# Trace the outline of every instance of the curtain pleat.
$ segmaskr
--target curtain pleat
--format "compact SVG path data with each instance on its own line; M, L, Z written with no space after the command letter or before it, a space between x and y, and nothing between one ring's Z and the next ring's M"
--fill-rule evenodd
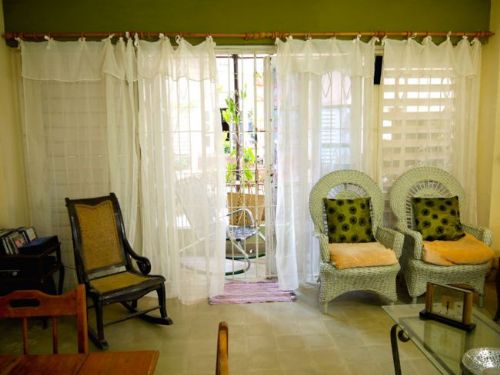
M225 241L225 166L222 142L223 138L216 98L216 65L214 44L210 38L195 47L184 40L178 40L178 47L175 51L166 37L156 42L139 41L137 46L139 88L141 168L143 251L152 261L153 267L166 276L169 295L177 297L184 303L190 303L223 293Z
M123 211L128 237L152 262L154 271L166 275L168 294L188 304L223 292L224 275L225 219L225 166L222 142L223 138L216 98L216 75L215 44L210 38L195 46L180 38L175 49L166 37L155 42L119 39L114 46L109 39L98 42L21 42L22 68L23 117L29 201L32 221L41 235L58 234L62 242L64 261L71 269L73 254L64 197L79 198L116 193ZM437 165L453 173L465 187L467 200L463 216L473 225L476 220L476 152L481 44L476 40L470 42L465 38L454 47L449 40L437 45L428 37L422 42L385 40L381 116L377 118L373 109L374 39L367 43L360 40L295 40L277 41L278 52L275 58L277 98L277 156L276 265L281 289L296 289L302 281L315 281L319 263L318 243L313 236L308 206L309 190L319 178L333 170L350 168L364 171L379 182L386 191L397 176L412 166L422 164Z
M112 190L117 194L123 213L129 241L133 244L136 237L138 185L138 161L135 135L137 131L136 125L135 84L126 68L134 65L127 61L127 47L122 39L115 46L107 39L101 42L57 42L53 40L40 43L21 42L23 98L23 129L25 138L26 164L31 221L41 235L58 235L62 244L64 265L73 269L74 259L68 218L64 201L64 197L79 198L106 195ZM74 279L67 284L75 283Z
M279 41L276 59L278 98L277 162L276 262L280 287L286 290L298 288L300 282L314 282L318 273L319 259L318 243L313 234L313 228L308 208L309 192L316 181L331 170L348 168L361 169L373 176L376 172L374 168L372 145L375 141L372 134L374 117L372 111L371 96L374 66L374 39L367 44L357 39L352 41L328 40L296 40L289 38L285 42Z
M475 224L477 220L476 213L476 164L479 91L481 56L481 46L478 40L470 41L465 37L454 47L449 39L437 45L428 36L420 43L412 39L401 41L386 39L384 45L384 51L382 131L384 134L382 150L382 178L387 190L397 177L408 169L418 165L428 165L440 167L453 174L460 182L465 189L466 201L461 203L461 214L467 223Z

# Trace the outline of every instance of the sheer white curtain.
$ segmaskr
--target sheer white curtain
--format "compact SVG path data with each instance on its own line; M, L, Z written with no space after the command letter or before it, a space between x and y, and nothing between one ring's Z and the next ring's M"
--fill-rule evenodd
M20 42L22 59L22 109L26 156L26 164L31 220L40 235L58 235L62 243L64 264L71 267L73 263L73 255L68 217L65 206L64 197L81 198L108 194L111 190L117 194L124 216L129 240L134 241L137 216L138 166L135 148L136 118L134 99L134 76L127 61L133 51L133 46L120 39L114 47L109 39L100 42L57 42L53 40L40 43Z
M156 42L138 41L137 48L138 60L141 162L141 201L144 255L150 258L154 269L167 277L168 296L179 298L185 304L222 293L224 280L225 230L225 167L222 142L223 138L216 98L216 61L213 42L210 38L195 47L182 39L177 40L178 46L175 50L167 37Z
M315 182L321 177L332 170L350 168L363 170L373 177L376 171L376 140L372 109L372 96L374 61L374 40L364 44L359 38L352 41L342 41L334 39L301 41L289 38L284 42L279 41L276 62L278 96L277 191L276 235L277 239L276 261L280 287L284 289L297 289L301 281L313 281L318 272L319 253L317 240L313 236L313 230L308 207L309 192Z
M421 44L412 39L401 41L385 39L384 56L382 108L382 179L384 187L387 191L393 181L403 172L416 165L433 165L451 172L464 186L466 193L466 205L460 205L468 223L475 224L476 220L476 152L481 54L481 43L476 39L471 42L465 37L454 47L449 38L437 46L428 36Z

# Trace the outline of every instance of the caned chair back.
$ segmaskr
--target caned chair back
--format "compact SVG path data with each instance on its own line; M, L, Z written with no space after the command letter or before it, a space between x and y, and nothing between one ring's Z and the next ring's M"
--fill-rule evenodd
M37 290L18 290L4 296L0 296L0 318L19 318L22 320L23 342L23 353L28 355L28 318L37 317L52 317L52 331L53 353L58 353L58 329L57 318L64 316L76 316L78 353L88 353L87 314L85 290L85 285L79 284L76 289L61 295L49 295Z
M384 206L383 194L378 186L369 176L362 172L354 170L339 170L330 173L324 176L315 184L310 193L309 204L311 216L317 233L328 233L324 203L323 198L350 199L366 197L370 197L370 209L373 233L376 233L376 228L381 225Z
M390 202L391 208L397 220L398 227L402 229L415 229L412 201L414 197L428 198L449 197L458 196L461 207L464 203L465 196L464 190L456 178L449 173L437 167L417 167L409 170L401 175L393 184L390 191Z
M124 270L128 261L125 254L123 240L124 234L121 214L116 196L112 193L108 196L95 198L71 200L67 198L66 203L70 217L72 229L73 241L77 266L82 268L81 272L91 279L93 274L107 274Z
M226 322L223 321L219 323L218 329L217 350L216 356L217 354L216 365L216 375L229 375L228 355L229 357L228 350L228 326Z

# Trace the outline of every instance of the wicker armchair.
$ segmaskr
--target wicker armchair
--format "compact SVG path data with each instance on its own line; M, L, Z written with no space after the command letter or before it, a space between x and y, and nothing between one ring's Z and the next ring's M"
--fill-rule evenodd
M405 235L403 253L400 261L406 282L409 294L412 298L412 302L416 303L417 297L425 293L427 282L450 284L466 284L472 286L479 294L479 306L483 303L485 275L489 267L489 262L477 265L440 266L424 262L422 258L423 243L421 234L415 230L415 224L412 206L412 197L447 197L458 196L459 202L464 202L464 190L456 179L446 171L435 167L416 167L401 175L394 183L390 192L390 206L397 220L396 228ZM464 231L471 234L489 246L491 243L491 231L483 228L462 224Z
M356 268L338 269L330 260L328 232L323 198L331 198L344 199L366 197L371 197L371 214L373 234L378 242L393 250L398 259L400 255L403 243L403 236L396 231L381 226L384 207L384 201L382 193L373 180L364 173L353 170L341 170L327 174L317 182L311 191L309 199L310 212L314 224L316 235L319 239L321 255L320 272L320 286L319 301L323 304L325 313L327 312L328 302L346 292L358 290L366 290L375 292L391 301L397 301L396 286L396 277L400 269L400 265L360 267Z

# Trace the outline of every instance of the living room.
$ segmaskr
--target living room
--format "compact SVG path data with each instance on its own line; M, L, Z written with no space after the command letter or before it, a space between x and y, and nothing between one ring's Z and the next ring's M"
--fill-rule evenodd
M3 181L0 191L0 228L35 227L41 236L57 235L61 243L62 262L65 266L64 290L70 290L78 284L72 239L64 198L88 198L115 190L124 215L128 239L137 253L150 259L155 272L166 277L167 310L175 324L163 327L134 319L105 329L111 350L160 349L157 373L212 373L218 321L228 321L230 336L230 366L233 373L321 373L335 370L339 373L389 373L393 367L389 337L392 320L381 307L389 302L370 293L351 292L327 302L327 314L318 302L320 250L308 209L309 192L324 171L350 168L367 172L386 196L382 222L394 228L388 194L394 181L413 166L433 165L434 151L419 144L411 156L400 157L394 146L383 146L398 139L386 121L403 121L397 113L390 117L391 101L402 98L390 87L390 46L411 38L418 47L450 40L454 50L464 39L478 71L467 75L477 77L473 91L466 89L462 108L453 103L453 112L474 119L462 126L475 132L445 137L455 119L443 127L430 125L419 134L422 144L440 139L440 154L447 154L453 163L437 164L452 173L464 187L468 205L464 210L467 220L492 231L492 249L498 249L500 222L496 192L500 180L498 120L500 52L499 40L500 3L496 1L399 2L395 1L319 2L307 5L297 1L234 4L228 1L171 3L130 1L68 3L64 2L3 1L3 30L21 33L0 47L2 129L0 171ZM57 129L38 133L39 118L57 118L56 101L67 98L66 106L76 99L52 90L43 100L35 96L37 81L44 82L35 43L52 45L55 52L66 40L84 45L103 40L102 45L118 62L111 79L127 75L119 70L138 55L139 81L150 79L154 67L144 56L155 58L160 43L164 55L185 49L187 54L203 49L206 55L230 61L232 71L217 69L217 87L222 86L222 71L229 87L216 99L203 88L206 102L218 100L216 112L208 112L200 102L183 104L181 99L192 94L194 85L179 85L178 98L161 97L162 89L155 91L153 79L131 94L139 104L137 110L124 101L106 113L106 108L137 79L124 79L123 90L95 98L108 121L125 122L134 117L134 131L121 127L100 129L96 141L84 145L62 139ZM250 269L240 277L245 281L277 275L280 286L297 294L297 302L238 305L207 305L207 298L219 293L225 281L239 279L220 270L221 253L228 253L223 227L216 222L208 231L217 245L217 267L200 278L183 279L183 266L206 253L197 241L205 239L206 228L196 233L189 232L195 220L188 210L178 216L178 206L193 206L204 219L209 206L194 185L179 187L190 176L184 166L190 165L220 209L225 209L226 191L253 192L242 180L223 177L228 161L252 165L256 187L261 169L267 173L259 193L265 195L265 221L260 233L266 248L264 258L249 259ZM294 119L294 103L273 102L273 90L284 80L273 73L291 44L325 41L333 37L331 44L349 54L346 41L359 45L371 70L358 93L355 74L348 85L331 73L321 106L321 122L344 131L346 118L367 125L361 132L331 142L350 151L333 151L326 146L319 157L321 164L297 195L286 188L302 178L300 174L287 176L284 170L304 171L305 159L298 164L281 164L284 155L294 157L275 135L295 145L305 132L282 134L275 124ZM189 143L190 158L186 159L185 144L180 142L159 158L157 141L163 137L162 129L144 132L141 124L155 123L155 114L179 108L176 116L198 133L197 119L217 124L226 97L240 103L242 129L254 129L249 143L235 144L226 154L210 151L212 132ZM434 369L412 343L401 344L403 373L431 373ZM490 270L481 312L492 317L498 307ZM254 75L263 80L236 86L234 60L240 62L240 78L250 69L240 61L250 59ZM403 277L398 277L397 304L409 304L415 295L408 294ZM293 227L300 228L301 216L308 222L309 237L302 239L297 229L290 230L290 218L298 217ZM78 148L100 147L91 158L71 159ZM373 64L382 55L382 83L373 84ZM2 355L18 335L12 327L4 326L10 334L2 338ZM74 71L48 62L57 78ZM437 91L436 86L413 97L409 88L405 99L420 99ZM451 91L442 80L438 105ZM257 143L253 165L244 151ZM109 307L110 315L119 317L121 308ZM302 196L299 209L292 208L296 196ZM166 181L158 180L158 170L166 171ZM165 218L168 230L155 230ZM338 86L343 96L339 100L332 88ZM134 182L122 190L116 190L124 181ZM407 119L423 111L417 105ZM40 148L40 139L48 139L46 150ZM313 114L299 121L315 122ZM225 191L231 179L236 190ZM30 68L40 77L26 76ZM134 149L140 139L141 154ZM39 104L49 108L37 113ZM171 137L183 138L180 130ZM81 139L88 138L81 126ZM184 153L177 159L176 147ZM475 53L480 42L479 62ZM439 112L437 106L427 112ZM92 169L92 179L85 174Z

